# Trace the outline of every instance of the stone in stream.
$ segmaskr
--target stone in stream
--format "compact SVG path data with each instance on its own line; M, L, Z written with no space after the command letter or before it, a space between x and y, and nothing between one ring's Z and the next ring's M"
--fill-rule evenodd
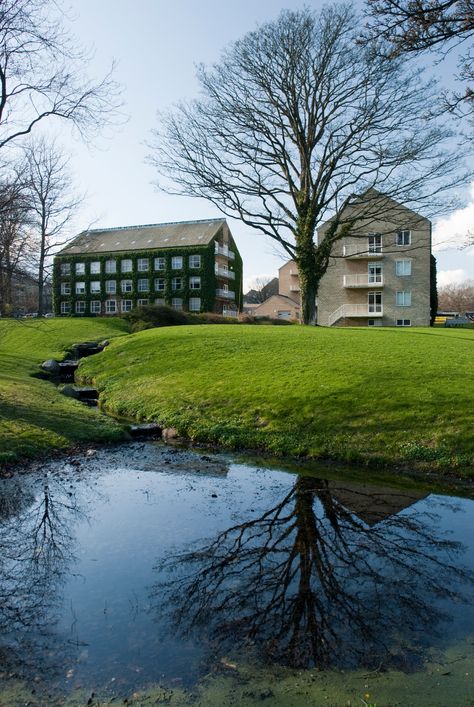
M156 423L152 422L150 423L136 424L130 425L130 435L133 437L161 436L162 432L161 427Z
M96 388L90 387L81 387L73 385L65 385L61 391L62 394L82 401L93 400L98 400L98 392Z
M60 364L57 360L52 359L48 359L41 364L41 368L45 371L52 374L57 374L61 371Z

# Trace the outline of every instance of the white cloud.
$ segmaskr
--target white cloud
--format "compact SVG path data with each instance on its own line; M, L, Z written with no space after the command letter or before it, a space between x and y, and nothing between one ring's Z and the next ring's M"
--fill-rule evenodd
M451 270L439 271L437 274L437 287L443 287L452 284L458 284L469 278L468 277L466 271L463 269L453 269Z
M474 238L474 182L471 182L470 189L470 199L467 206L455 211L447 217L439 219L435 224L433 228L433 250L438 251L448 247L458 247L466 243L469 238ZM474 255L474 248L470 248L467 252L471 255Z

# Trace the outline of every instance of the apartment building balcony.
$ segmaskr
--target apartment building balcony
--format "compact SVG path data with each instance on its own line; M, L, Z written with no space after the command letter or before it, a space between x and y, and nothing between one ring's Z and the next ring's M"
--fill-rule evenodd
M339 320L345 318L376 318L383 317L383 306L378 304L369 304L343 304L328 317L328 326L331 326Z
M366 273L365 274L343 275L343 286L346 288L362 288L383 287L384 284L383 279L383 275L370 275Z
M300 292L300 285L298 284L291 284L289 287L289 291L292 292Z
M380 259L384 257L382 246L368 247L361 242L360 245L343 245L343 257L350 259Z
M226 299L233 300L235 299L235 293L236 292L222 289L216 289L216 295L217 297Z
M235 280L235 272L218 266L219 265L216 265L215 269L215 273L218 277L227 278L225 279Z
M228 258L232 260L235 259L235 253L231 250L229 249L227 245L220 246L217 242L215 245L215 253L216 255L220 255Z

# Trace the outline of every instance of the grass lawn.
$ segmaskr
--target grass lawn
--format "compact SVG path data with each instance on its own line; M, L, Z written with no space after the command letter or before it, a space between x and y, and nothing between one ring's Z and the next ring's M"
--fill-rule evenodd
M235 325L216 326L185 326L148 330L114 342L102 355L82 361L79 371L84 380L94 380L101 393L102 403L114 414L162 423L197 441L214 443L233 448L254 448L274 453L377 464L399 464L467 472L474 462L474 330L365 328L337 329Z
M52 449L66 448L80 441L90 440L117 439L122 435L119 426L78 402L60 395L50 382L31 377L38 372L41 361L50 358L61 358L71 345L80 341L108 339L126 333L126 323L118 319L38 319L34 320L0 320L0 465L26 458L38 457Z

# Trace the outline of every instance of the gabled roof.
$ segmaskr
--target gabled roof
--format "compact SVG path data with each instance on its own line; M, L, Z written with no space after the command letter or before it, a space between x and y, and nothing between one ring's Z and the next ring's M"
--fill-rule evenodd
M136 250L207 245L215 237L222 226L226 224L225 219L212 219L196 221L176 222L89 230L81 232L77 237L56 255L68 255L94 253L103 253Z

